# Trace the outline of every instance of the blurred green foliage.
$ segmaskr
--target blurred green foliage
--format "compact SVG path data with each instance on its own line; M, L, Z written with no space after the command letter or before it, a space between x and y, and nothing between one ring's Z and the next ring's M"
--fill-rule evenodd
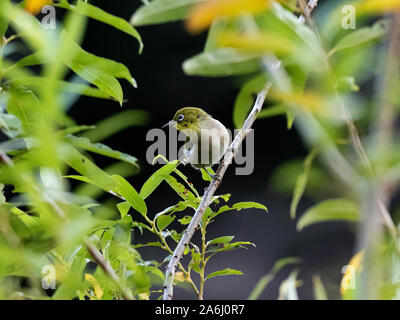
M0 128L7 139L0 144L0 256L0 299L147 299L159 297L164 276L163 269L184 231L170 228L176 220L183 229L191 222L191 215L178 215L187 210L196 211L201 199L197 190L178 168L178 161L169 162L153 173L139 190L125 179L139 171L138 155L124 154L99 142L130 126L145 124L149 115L141 110L123 111L93 126L77 125L66 113L80 95L113 100L122 105L124 98L120 80L128 81L135 88L136 82L128 68L120 63L86 51L80 46L88 18L97 20L132 36L139 43L138 53L144 48L141 37L134 27L186 19L189 31L197 31L192 26L210 27L203 51L183 62L183 70L189 75L212 77L238 76L242 86L233 107L233 120L236 127L241 127L253 104L255 94L269 82L273 84L266 106L257 120L285 115L288 129L295 128L310 151L307 158L283 164L272 178L272 185L279 191L294 193L288 214L297 221L298 231L316 223L340 220L358 223L356 251L362 250L350 264L354 273L344 275L355 286L342 288L343 298L369 298L392 299L400 297L398 228L390 218L390 200L399 183L398 148L394 126L398 111L398 100L400 40L398 14L392 14L400 5L388 7L377 1L350 1L359 12L356 30L342 28L342 2L326 2L318 8L317 18L306 17L306 24L299 23L296 1L265 2L235 0L230 5L220 0L155 0L145 3L133 14L130 23L82 0L73 4L66 0L52 1L54 6L67 12L57 30L45 30L36 18L10 0L0 0ZM206 263L217 253L253 246L249 241L234 241L234 236L222 236L210 240L206 239L207 227L221 213L249 208L267 209L263 204L244 202L228 205L230 194L213 196L212 203L218 204L207 209L200 224L201 244L190 243L185 252L189 258L187 264L180 263L174 283L191 288L199 298L203 298L205 281L217 276L243 274L228 267L206 275ZM155 215L147 211L146 200L163 182L176 192L179 201ZM272 271L262 278L250 295L250 299L257 299L280 269L287 265L300 262L295 257L277 261ZM278 299L298 299L299 268L295 268L281 285ZM146 246L158 247L165 255L163 262L142 260L139 249ZM132 245L132 232L151 232L157 241ZM330 297L319 275L313 278L315 297L320 300ZM304 195L319 201L298 218L298 206ZM91 153L111 158L116 162L102 169L91 159ZM13 55L18 49L17 42L28 53L16 61ZM101 203L98 199L105 193L115 201ZM70 179L78 180L80 185L71 191ZM193 271L201 276L198 285L192 279ZM51 296L44 289L55 289ZM70 71L75 73L74 77L66 78Z
M140 35L130 23L82 0L72 3L65 0L50 3L66 12L64 20L58 21L56 30L45 30L37 18L25 11L24 7L8 0L0 0L0 129L7 138L0 144L0 256L0 299L150 299L159 296L159 288L164 278L163 269L182 233L169 228L175 218L184 229L192 217L188 214L177 219L177 214L187 209L196 210L201 198L197 190L177 168L178 161L168 163L150 176L139 192L125 179L141 170L135 156L115 150L99 142L129 127L148 124L149 114L142 110L125 110L101 121L95 125L78 125L66 113L81 95L102 99L114 100L122 106L124 99L120 79L126 80L135 88L137 83L125 65L86 51L80 46L88 18L100 21L130 35L138 41L140 54L143 46ZM232 242L234 237L221 237L207 242L205 237L207 225L222 212L252 208L267 210L265 206L250 201L207 210L201 226L202 246L190 245L186 254L192 256L187 267L181 266L175 282L190 285L197 295L202 295L205 281L216 276L238 274L243 272L228 268L206 275L205 266L209 259L217 253L246 247L253 244L242 241ZM157 214L148 212L146 199L164 181L175 191L180 201ZM165 253L164 261L143 261L138 249L146 246L160 247ZM132 245L132 233L153 233L159 241ZM100 168L93 160L91 153L115 160L106 168ZM192 271L201 274L201 283L199 289L191 278ZM213 203L228 202L229 194L213 197ZM17 61L14 54L22 47L27 53ZM105 193L115 201L98 201ZM78 181L78 186L72 190L70 180ZM40 5L28 0L24 5ZM67 78L70 70L76 75Z

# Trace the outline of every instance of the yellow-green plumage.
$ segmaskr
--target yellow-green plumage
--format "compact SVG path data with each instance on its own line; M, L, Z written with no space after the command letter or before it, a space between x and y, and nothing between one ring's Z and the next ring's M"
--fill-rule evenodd
M219 162L230 142L230 137L228 131L222 123L213 118L202 109L193 107L186 107L177 111L174 116L173 120L168 123L168 125L172 125L188 137L184 146L184 157L187 162L191 164L194 168L198 169L210 167Z

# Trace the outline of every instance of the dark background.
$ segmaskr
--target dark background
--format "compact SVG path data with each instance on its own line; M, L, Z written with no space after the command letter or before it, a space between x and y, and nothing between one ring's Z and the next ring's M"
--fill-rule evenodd
M290 195L280 195L273 192L268 180L275 168L287 160L304 157L307 152L295 129L287 130L285 117L257 120L254 126L255 132L255 170L251 176L235 176L233 165L228 171L217 193L232 193L230 204L240 201L256 201L268 206L269 214L253 209L223 214L209 228L207 235L209 239L225 235L235 235L235 241L250 241L256 244L256 248L222 253L209 261L207 273L228 267L241 270L245 275L218 277L206 282L205 299L246 299L262 275L269 272L275 261L288 256L296 256L302 259L299 278L304 281L298 292L301 299L313 299L311 277L317 273L321 276L331 298L339 298L339 286L342 268L351 257L353 249L353 235L347 224L341 223L328 223L311 226L300 233L296 232L295 223L289 217ZM141 160L141 173L129 179L137 190L156 169L145 161L146 150L152 143L146 141L146 132L152 128L159 128L171 118L177 109L183 106L200 106L228 127L233 129L232 118L233 103L239 90L233 78L206 78L185 76L180 65L184 60L202 51L207 33L195 37L187 33L181 22L138 28L144 42L144 52L138 56L138 44L135 39L106 25L90 20L83 47L87 51L124 63L138 82L138 89L132 88L127 82L123 83L126 101L122 110L117 102L81 97L69 113L80 124L93 124L109 116L127 109L146 109L152 117L147 127L133 127L123 131L105 141L109 146L133 155ZM148 198L149 216L153 215L178 201L178 197L165 183ZM130 16L142 2L138 1L115 0L111 1L96 1L96 5L111 13L129 20ZM294 267L285 267L261 296L262 299L276 299L281 282ZM181 168L202 193L207 184L201 180L200 173L188 167ZM145 259L161 261L166 255L157 248L139 250ZM175 298L195 298L191 291L177 288ZM312 204L304 198L299 208L299 213ZM152 240L146 236L134 240L142 242ZM100 157L97 162L101 166L109 163ZM322 181L328 185L331 181Z

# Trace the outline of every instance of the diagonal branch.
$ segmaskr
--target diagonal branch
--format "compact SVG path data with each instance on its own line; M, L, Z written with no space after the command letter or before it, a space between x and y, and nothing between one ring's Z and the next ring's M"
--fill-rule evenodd
M198 227L204 213L208 207L215 192L221 183L224 175L227 169L231 163L245 137L250 131L253 124L261 110L271 85L269 82L262 91L258 95L255 103L243 126L236 136L226 152L217 171L215 176L206 190L200 204L195 213L188 227L185 231L175 250L167 267L164 285L164 300L171 300L173 297L173 286L176 267L178 266L179 262L183 255L185 249L188 245L193 235Z

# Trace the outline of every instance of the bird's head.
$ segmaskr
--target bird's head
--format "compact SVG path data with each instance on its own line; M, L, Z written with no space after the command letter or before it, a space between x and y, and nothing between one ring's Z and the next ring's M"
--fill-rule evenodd
M188 130L186 129L197 131L201 128L201 123L207 118L211 116L200 108L192 107L186 107L178 110L175 114L172 120L163 126L175 126L179 130Z

